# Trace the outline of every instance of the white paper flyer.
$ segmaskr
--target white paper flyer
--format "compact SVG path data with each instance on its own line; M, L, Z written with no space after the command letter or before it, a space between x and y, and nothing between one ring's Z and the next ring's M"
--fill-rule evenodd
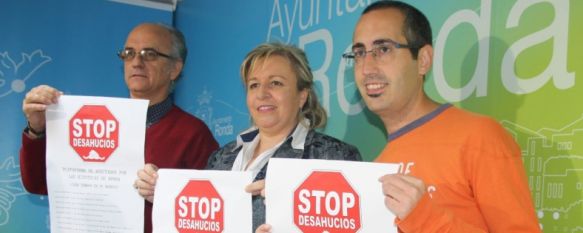
M153 217L153 233L191 232L206 232L229 233L252 232L252 215L251 194L244 191L246 186L252 182L251 172L220 171L180 169L161 169L157 172L159 176L156 183L152 216Z
M47 151L46 160L51 232L100 232L123 233L143 233L143 221L144 202L132 185L136 177L136 172L144 166L145 123L148 104L147 100L116 98L75 96L62 95L57 104L49 105L46 112Z
M343 233L366 232L398 232L394 224L395 216L385 207L381 184L378 180L381 176L398 172L398 164L325 160L315 160L272 158L269 162L266 178L266 222L272 226L272 233L311 232L336 232Z

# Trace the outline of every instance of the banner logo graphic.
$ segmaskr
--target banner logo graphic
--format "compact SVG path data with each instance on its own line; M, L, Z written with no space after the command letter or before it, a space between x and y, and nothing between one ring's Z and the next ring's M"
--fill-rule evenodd
M220 195L209 180L192 180L187 183L183 189L175 199L175 226L179 233L209 233L222 232L224 228L224 207L224 202Z
M105 162L109 157L117 148L119 144L119 124L117 120L107 108L106 106L100 105L85 105L69 120L69 132L70 144L77 154L86 162Z
M358 193L355 191L340 172L335 172L313 171L305 180L294 192L294 224L305 233L337 232L338 233L352 233L357 232L360 228L360 202Z

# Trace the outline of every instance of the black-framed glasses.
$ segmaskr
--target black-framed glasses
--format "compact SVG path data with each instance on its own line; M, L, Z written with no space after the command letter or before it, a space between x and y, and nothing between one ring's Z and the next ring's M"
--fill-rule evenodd
M154 49L150 48L145 48L137 52L136 51L135 49L130 48L126 48L121 50L117 54L120 59L124 61L128 61L133 60L137 53L143 60L148 61L153 61L158 59L158 57L162 57L173 60L175 58L171 56L160 52Z
M374 43L373 48L367 51L363 46L358 46L353 48L351 52L343 53L342 57L350 61L354 61L356 64L360 63L365 58L368 53L372 54L373 58L376 60L383 58L393 50L403 48L413 48L413 46L398 43L394 41L389 39L385 39Z

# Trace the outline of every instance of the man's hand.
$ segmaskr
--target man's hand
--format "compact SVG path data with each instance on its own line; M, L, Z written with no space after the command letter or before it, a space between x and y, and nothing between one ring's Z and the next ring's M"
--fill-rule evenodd
M48 105L57 103L58 99L63 93L54 88L46 85L40 85L30 90L25 96L23 102L22 109L28 122L30 127L33 131L40 132L45 130L45 116L46 109ZM35 137L39 135L33 135L29 131L29 135Z
M158 168L156 165L148 163L143 167L145 168L140 170L136 173L138 177L134 183L134 188L137 189L139 194L149 202L153 202L155 185L158 178L157 172Z
M398 174L391 174L389 175L385 175L379 178L379 180L382 184L382 191L385 196L385 206L400 219L404 219L415 207L427 190L423 181L417 178L410 176Z

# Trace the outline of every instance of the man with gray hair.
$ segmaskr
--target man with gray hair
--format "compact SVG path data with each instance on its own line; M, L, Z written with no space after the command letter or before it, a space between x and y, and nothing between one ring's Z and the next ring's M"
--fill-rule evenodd
M204 168L211 153L218 148L218 144L205 124L200 120L184 111L174 104L170 96L174 83L180 75L187 55L184 37L177 29L160 24L145 23L137 26L129 33L124 47L118 54L124 64L124 78L132 99L146 99L150 101L147 113L145 147L145 162L155 164L161 168L191 168L200 169ZM56 103L62 93L55 88L45 85L41 85L30 90L23 101L23 111L27 119L28 124L22 136L22 145L20 153L20 165L22 181L26 190L31 193L47 195L45 160L46 142L44 135L45 127L45 112L48 105ZM145 212L144 232L148 233L152 231L151 220L152 203L146 201Z

